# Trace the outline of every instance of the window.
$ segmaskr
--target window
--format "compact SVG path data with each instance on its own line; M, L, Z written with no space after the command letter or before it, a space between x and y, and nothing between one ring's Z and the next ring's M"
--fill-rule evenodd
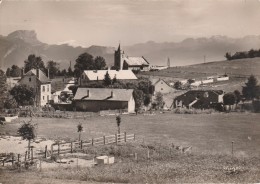
M163 88L160 89L163 90Z
M43 95L43 99L44 101L44 97Z
M49 95L47 95L47 101L49 101Z
M47 85L47 92L49 92L49 85Z
M163 82L160 83L163 84Z
M43 86L42 91L45 92L45 86Z
M31 76L29 79L29 82L31 82Z

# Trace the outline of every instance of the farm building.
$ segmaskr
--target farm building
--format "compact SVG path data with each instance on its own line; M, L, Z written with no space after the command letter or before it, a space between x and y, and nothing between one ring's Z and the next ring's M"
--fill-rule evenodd
M115 51L114 58L114 66L118 68L120 70L133 70L148 71L150 70L149 63L143 56L141 57L130 57L126 55L119 45L118 49Z
M81 111L85 111L96 112L104 110L117 110L115 109L127 110L127 112L134 112L135 108L135 102L133 96L133 89L119 89L99 88L78 88L74 98L74 106L75 110Z
M118 70L120 71L114 70L85 70L82 74L79 80L79 85L82 85L86 84L90 81L103 81L107 71L111 79L115 78L114 77L118 80L136 80L137 78L134 73L130 70Z
M223 101L224 92L221 90L191 90L179 96L174 99L174 108L178 107L197 108L205 108L203 109L211 108L218 104L222 103Z
M161 92L163 94L169 93L174 91L174 89L167 83L162 79L152 79L151 82L154 87L154 93Z
M25 85L29 87L33 88L36 95L34 101L35 99L35 105L38 106L43 106L47 104L51 98L51 83L50 79L46 76L44 72L39 69L32 69L22 76L22 77L18 82L19 85Z

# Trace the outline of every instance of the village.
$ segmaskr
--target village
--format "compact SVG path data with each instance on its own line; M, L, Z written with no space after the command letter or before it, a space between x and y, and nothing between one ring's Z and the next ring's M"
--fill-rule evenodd
M140 0L97 0L82 0L14 1L0 0L0 184L39 184L156 183L259 183L260 177L260 55L260 28L258 23L260 18L260 0L230 1L220 0L216 1L208 0L159 0L154 1Z
M97 166L118 164L127 158L132 162L145 162L150 159L171 159L173 155L179 154L183 157L189 157L194 154L201 154L201 150L220 153L244 158L248 155L255 156L251 149L246 150L242 147L234 153L233 142L231 153L228 145L223 149L216 147L201 145L196 137L193 141L187 135L184 142L181 134L190 129L181 130L175 126L173 119L178 122L178 116L173 115L200 114L204 121L209 127L209 118L212 124L218 119L229 117L233 123L237 115L244 119L243 113L251 111L248 107L249 101L237 90L233 92L223 90L216 87L226 85L232 80L227 74L199 77L190 79L155 76L153 72L163 71L171 67L169 58L166 66L150 66L149 62L143 57L131 57L126 55L119 45L114 55L114 66L108 69L96 70L80 70L81 72L71 77L50 78L50 69L44 71L36 67L24 72L23 67L20 72L21 77L11 77L7 78L8 89L13 96L13 100L21 98L18 92L12 92L12 89L18 88L20 93L24 93L22 87L29 91L24 94L19 107L2 110L1 121L2 126L1 133L1 161L4 168L13 167L19 170L49 171L56 168L81 168ZM164 130L167 136L167 141L162 137L155 137L147 131L148 123L153 122L153 126L157 127L163 118L163 124L168 122L172 124L168 127L168 131ZM224 168L224 172L241 172L238 166ZM191 117L193 122L199 122L201 118ZM19 135L24 135L23 139L17 137L16 128ZM77 129L78 136L74 133L69 130ZM129 147L133 146L133 150L129 154ZM31 131L32 135L28 137L27 131ZM252 140L252 135L248 135L248 140ZM10 149L9 144L17 145ZM119 149L120 155L113 149ZM207 134L207 139L214 142ZM26 104L24 99L30 99ZM201 130L194 129L195 133ZM21 131L26 127L26 132ZM228 136L224 132L223 137ZM26 140L30 141L28 146ZM139 146L148 147L144 149ZM134 127L139 127L136 131ZM159 146L159 148L149 148ZM165 149L161 153L160 149ZM80 57L87 54L83 53ZM149 76L148 72L152 72ZM254 112L258 110L254 108ZM235 117L234 113L238 113Z

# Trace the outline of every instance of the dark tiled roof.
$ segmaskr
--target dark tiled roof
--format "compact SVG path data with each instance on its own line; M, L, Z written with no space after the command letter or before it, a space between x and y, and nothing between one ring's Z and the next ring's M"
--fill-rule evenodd
M76 94L74 98L74 100L99 100L118 101L129 101L130 97L131 98L133 91L133 89L120 89L102 88L78 88ZM89 91L89 95L88 97L88 93ZM114 95L111 95L112 94Z
M45 74L42 70L39 69L39 77L36 78L38 78L40 82L45 83L50 82L50 80ZM37 75L37 69L32 69L25 74L25 75L29 76L30 75Z

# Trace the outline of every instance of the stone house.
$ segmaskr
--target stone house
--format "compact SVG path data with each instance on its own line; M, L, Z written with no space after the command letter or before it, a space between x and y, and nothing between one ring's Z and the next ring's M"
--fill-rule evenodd
M179 96L174 99L174 108L180 107L193 108L206 109L210 108L214 108L215 106L220 104L223 103L223 99L224 93L222 90L191 90Z
M154 87L154 94L158 92L161 92L163 94L169 93L174 91L175 89L173 88L166 82L162 79L151 79L151 82Z
M133 89L120 89L100 88L78 88L74 98L73 105L74 109L78 111L83 111L98 112L104 110L127 110L127 112L134 112L135 108L135 102L133 96Z
M44 72L39 69L32 69L22 76L20 80L18 82L19 85L25 85L34 89L35 95L36 93L34 101L36 106L43 106L47 104L51 98L51 83L50 79L46 76Z

